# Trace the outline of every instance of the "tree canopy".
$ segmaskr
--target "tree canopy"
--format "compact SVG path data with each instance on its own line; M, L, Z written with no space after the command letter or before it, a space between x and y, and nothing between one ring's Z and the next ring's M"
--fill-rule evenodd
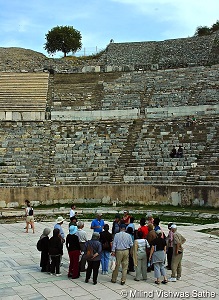
M209 35L219 30L219 21L218 21L215 23L210 27L205 26L201 26L197 27L195 34L195 36L202 36Z
M57 26L53 28L46 34L46 42L44 48L49 54L53 54L57 52L58 51L60 51L64 53L64 57L66 57L66 54L70 52L75 52L81 49L82 45L81 41L82 37L80 31L79 31L75 29L71 26Z

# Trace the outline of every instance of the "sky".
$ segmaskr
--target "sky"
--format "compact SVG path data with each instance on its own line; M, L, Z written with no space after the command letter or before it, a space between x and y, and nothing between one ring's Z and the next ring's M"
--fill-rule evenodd
M113 0L9 0L0 0L0 47L19 47L40 52L51 58L44 48L46 40L45 37L49 30L57 26L72 26L80 32L82 36L82 50L76 55L90 55L105 49L112 38L115 43L130 42L155 41L160 41L168 39L184 38L193 36L198 26L206 26L211 27L219 18L219 0ZM63 53L59 52L52 57L62 57Z

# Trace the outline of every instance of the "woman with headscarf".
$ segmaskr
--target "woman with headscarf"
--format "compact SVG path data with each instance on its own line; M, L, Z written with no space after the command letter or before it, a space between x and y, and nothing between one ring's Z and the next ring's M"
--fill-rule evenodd
M53 236L50 238L49 243L49 254L51 258L51 265L50 269L51 275L61 276L60 269L60 265L61 257L63 254L63 244L60 237L60 232L58 228L55 228L53 231Z
M68 277L72 277L72 279L74 279L79 278L80 274L79 269L79 263L80 249L80 245L78 236L76 234L77 230L77 226L71 225L69 228L69 233L66 238L66 246L68 251L69 257L70 262L69 265Z
M88 266L86 272L86 277L85 282L88 283L91 276L92 270L93 272L93 284L96 285L97 283L98 271L100 266L101 254L102 250L102 246L99 240L100 236L101 235L97 232L94 232L91 239L85 243L85 254L87 258ZM88 256L88 252L92 253L91 256Z
M50 271L50 267L49 250L49 235L51 230L49 228L45 228L43 231L42 236L41 234L39 242L40 244L41 258L40 262L41 272L48 272Z

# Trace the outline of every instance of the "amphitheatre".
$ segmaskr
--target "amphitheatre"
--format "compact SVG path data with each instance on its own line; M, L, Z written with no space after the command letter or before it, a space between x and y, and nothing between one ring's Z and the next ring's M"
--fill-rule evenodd
M95 57L76 60L68 58L56 59L47 57L40 53L30 50L18 48L0 48L0 132L0 207L19 207L27 198L35 205L42 204L74 202L123 203L189 205L194 204L198 205L219 206L219 69L219 32L206 36L152 42L110 43L102 53ZM171 158L169 155L172 148L179 145L183 146L183 158ZM191 117L195 117L195 123L187 122Z

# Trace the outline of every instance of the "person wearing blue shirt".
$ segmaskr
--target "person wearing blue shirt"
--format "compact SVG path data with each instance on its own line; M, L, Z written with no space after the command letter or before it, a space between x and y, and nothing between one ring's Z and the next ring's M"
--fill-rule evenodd
M54 229L59 229L59 233L61 237L62 242L66 241L65 240L65 236L64 232L62 228L63 221L65 220L63 217L59 216L56 221L56 224L54 225Z
M96 219L94 219L91 223L91 227L89 228L93 229L94 232L98 232L99 233L103 231L103 228L105 224L103 219L102 218L102 214L100 213L98 213Z

